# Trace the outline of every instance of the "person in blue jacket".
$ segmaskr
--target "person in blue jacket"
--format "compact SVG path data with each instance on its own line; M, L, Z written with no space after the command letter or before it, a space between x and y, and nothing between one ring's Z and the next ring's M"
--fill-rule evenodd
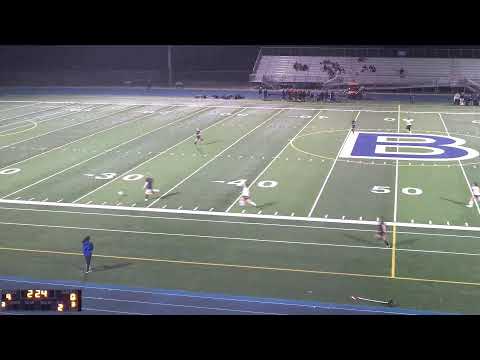
M85 274L90 273L91 271L90 265L94 247L93 243L90 240L90 236L87 236L82 242L82 246L83 254L85 258L86 266Z

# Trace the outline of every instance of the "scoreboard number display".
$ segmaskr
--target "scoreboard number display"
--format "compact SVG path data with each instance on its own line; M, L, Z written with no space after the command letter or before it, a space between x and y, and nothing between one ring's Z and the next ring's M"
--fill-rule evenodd
M81 290L38 289L16 289L14 290L0 290L0 311L42 311L65 312L77 312L81 311L82 301L82 294Z

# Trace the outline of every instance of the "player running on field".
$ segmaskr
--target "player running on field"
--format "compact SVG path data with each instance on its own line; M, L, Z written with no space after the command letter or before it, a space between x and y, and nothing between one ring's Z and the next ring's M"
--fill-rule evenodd
M201 130L198 128L197 127L195 134L196 140L194 142L195 146L199 141L202 142L203 142L203 139L201 135Z
M154 189L153 186L154 179L152 177L148 176L147 176L145 180L144 188L145 190L145 201L147 201L149 200L149 196L154 194L155 193L159 193L159 191L158 189Z
M351 129L352 133L354 133L356 125L356 121L354 120L352 120Z
M250 198L250 192L248 187L244 184L239 202L239 206L244 206L246 202L247 203L255 207L256 207L256 203L253 202Z
M386 225L384 222L383 216L380 220L380 221L377 226L377 231L376 238L383 240L383 241L387 247L390 247L390 245L388 242L386 238L387 228L386 230Z
M410 134L411 132L412 123L410 122L408 122L406 126L406 128L409 132Z
M470 207L473 207L474 200L476 200L478 202L480 199L480 189L477 183L475 182L471 188L472 195L469 202L470 203L465 206L472 208Z

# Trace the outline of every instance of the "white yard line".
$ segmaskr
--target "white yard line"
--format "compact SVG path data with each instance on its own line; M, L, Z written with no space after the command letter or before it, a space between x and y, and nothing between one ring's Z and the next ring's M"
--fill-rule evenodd
M311 217L313 212L314 211L326 185L331 175L342 150L349 137L351 133L352 132L349 128L346 136L339 150L331 167L324 181L320 190L308 215L308 217ZM361 112L359 110L355 118L355 122L357 120Z
M471 185L465 172L462 162L459 159L458 162L460 166L462 172L467 184L469 193L472 195ZM443 125L448 136L450 136L450 135L442 116L441 113L438 113L440 119ZM476 206L478 214L480 215L480 210L479 205L477 201L474 196L474 202Z
M38 110L36 111L24 114L6 118L0 118L0 123L5 121L27 116L34 114L38 114L39 113L53 110L57 109L66 108L69 106L67 105L63 105L54 108ZM59 113L61 112L55 112L57 113L50 114L50 117L52 115L54 115ZM45 115L48 116L49 116L49 115Z
M89 161L104 155L112 151L129 143L137 140L141 138L157 131L161 129L182 121L187 118L195 115L204 110L202 108L201 110L180 118L169 123L161 126L150 131L123 142L115 146L101 152L91 157L81 161L53 174L49 176L39 180L27 186L13 192L3 197L4 198L11 196L17 193L36 185L45 181L53 177L79 166ZM135 118L138 120L145 117L152 116L152 114L148 114Z
M35 158L46 154L53 151L58 150L70 145L84 140L88 138L93 137L104 132L106 132L116 128L122 126L129 124L133 121L139 120L144 118L148 116L152 116L152 114L147 114L149 115L135 117L119 124L114 125L110 127L93 133L72 141L53 148L43 152L37 154L30 157L14 163L12 163L0 169L1 170L26 162ZM94 118L94 120L98 120L104 117ZM85 122L93 121L93 120L89 120ZM126 110L121 110L124 111Z
M130 172L151 161L174 148L175 147L187 141L193 139L191 134L184 139L168 148L168 149L162 151L154 156L132 168L122 174L111 180L82 196L73 201L74 204L86 197L117 180L121 178ZM220 120L215 122L211 125L202 130L204 131L225 121L230 118L234 116L238 113L244 110L242 107L241 110L229 116L227 116ZM188 116L193 116L197 114L202 111L198 111Z
M395 178L394 207L394 214L393 218L394 222L397 222L397 217L398 197L398 188L399 168L399 161L397 158L396 162L395 171ZM397 132L400 133L400 103L398 106L398 118L397 120L398 124L397 128ZM399 151L399 147L397 145L397 152Z
M91 209L136 211L141 212L199 215L205 215L221 217L235 217L261 219L288 220L298 222L312 222L333 223L346 224L369 225L378 225L377 221L362 220L336 219L332 218L298 217L250 214L246 213L244 214L236 213L182 210L172 209L150 208L133 208L128 206L90 205L71 203L41 202L37 201L14 200L0 199L0 203L10 204L33 205L57 207L67 207ZM396 225L400 227L453 230L472 231L480 231L480 227L466 226L426 224L416 223L386 222L387 225ZM27 210L35 211L32 208Z
M87 123L93 121L101 119L110 116L118 114L122 112L130 110L135 108L136 107L131 107L129 108L128 108L113 112L107 115L102 115L98 117L94 117L91 119L82 122L76 123L63 127L52 130L42 134L37 135L33 137L22 140L12 143L5 145L0 145L0 149L6 148L22 143L39 138L43 136L63 130L69 128ZM63 114L56 117L55 117L48 120L53 120L59 118L69 116L69 114ZM37 122L37 124L44 123L42 122Z
M287 142L287 143L280 151L267 165L257 176L254 180L252 180L248 188L249 188L258 181L258 180L266 171L273 163L283 152L298 136L310 123L314 121L314 119L324 110L320 110L297 132L294 137ZM236 204L240 197L240 194L225 211L225 212L229 212L234 205Z
M167 191L154 201L146 207L149 208L160 200L166 195L175 189L190 178L201 170L206 166L215 160L229 149L234 146L245 138L253 132L280 114L284 110L280 110L269 117L264 121L248 132L240 137L234 142L201 166L174 186Z

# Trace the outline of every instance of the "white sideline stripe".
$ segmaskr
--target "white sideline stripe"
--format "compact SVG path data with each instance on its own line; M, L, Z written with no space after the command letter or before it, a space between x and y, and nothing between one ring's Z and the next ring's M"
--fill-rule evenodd
M176 304L167 303L161 302L150 302L137 300L115 299L110 298L88 297L82 297L85 299L89 299L107 301L135 303L150 305L157 305L175 307L180 307L201 309L210 310L222 311L233 312L250 313L257 314L264 314L281 315L283 314L268 312L264 312L248 310L244 310L225 308L209 307L192 305Z
M137 140L141 138L180 121L184 120L183 116L182 118L176 120L166 124L128 140L121 143L113 147L103 151L93 156L55 173L45 178L39 180L27 186L13 192L3 197L8 197L29 188L45 181L53 177L63 173L83 164L94 159L104 155L112 151L129 143ZM148 115L140 116L134 119L138 121L140 119L153 115L151 114L146 114ZM190 115L193 115L198 113L197 111Z
M0 100L0 103L6 102L7 103L22 103L35 102L38 104L68 104L91 105L140 105L147 106L164 105L160 103L140 103L136 102L134 103L130 102L126 103L118 102L111 103L107 102L79 102L51 101L27 100ZM363 111L361 112L395 113L397 109L387 110L352 109L344 108L304 108L298 107L286 108L274 107L250 106L244 108L249 109L283 110L311 110L316 111L320 110L331 111L339 111L352 112ZM237 108L240 106L226 105L213 105L191 104L181 103L183 104L175 104L174 106L190 107L229 108ZM450 112L441 112L442 114L453 115L480 115L480 112ZM438 114L438 111L407 111L407 113L414 114Z
M466 181L470 195L473 195L471 188L471 185L465 172L462 162L459 160L458 160L461 170ZM441 113L438 113L440 119L443 125L448 136L450 136L449 132L444 121L442 116ZM480 209L477 201L475 197L473 197L474 202L476 206L478 214L480 215Z
M33 159L39 156L44 155L50 152L61 149L67 146L86 139L108 131L124 125L129 124L133 121L144 118L142 117L135 117L125 121L119 124L114 125L110 127L93 133L80 138L61 145L48 150L37 154L30 157L14 163L12 163L0 169L1 170L8 168L12 166L20 164ZM102 119L103 118L111 115L102 116L76 124L72 125L56 130L56 131L70 127L83 124L89 122ZM117 114L121 112L133 109L134 108L124 109L120 111L115 112L112 114ZM41 136L46 135L45 133Z
M215 297L204 295L183 294L171 293L167 291L153 291L143 290L125 289L104 287L83 285L78 285L78 287L82 289L103 290L121 292L156 295L159 296L168 296L177 297L196 298L223 301L254 303L285 306L298 307L332 309L347 310L373 312L383 312L375 310L351 309L342 308L337 306L334 307L311 304L286 303L282 301L254 300L256 299L243 299L223 297L216 296ZM11 279L0 279L2 281L17 283L37 284L58 286L72 288L71 284L56 283L35 281L34 280L30 281ZM386 313L401 314L403 313L385 312ZM87 308L83 307L81 308L85 309Z
M350 135L350 130L347 130L347 134L341 146L331 167L326 177L318 194L308 215L308 217L312 217L311 216L316 207L322 193L331 175L342 150L346 143ZM359 110L354 120L356 122L361 112Z
M135 315L153 315L151 314L142 313L130 312L114 310L109 310L92 308L82 307L82 310L91 311L105 312L112 313L122 314Z
M192 139L191 134L184 139L168 148L160 152L154 156L141 163L130 169L113 179L100 186L77 199L72 202L75 203L90 195L95 192L117 180L121 178L130 172L151 161L155 159L163 154L168 152L173 148L187 141ZM245 108L240 108L241 110L234 114L226 117L220 120L215 122L203 130L204 131L216 125L225 121L229 118L242 111ZM201 113L204 108L201 108L200 111L196 111L180 119L183 120Z
M272 119L280 114L283 110L280 110L267 118L266 120L262 122L245 134L243 135L223 150L212 158L206 162L189 175L183 179L178 183L147 206L149 208L156 203L162 198L168 194L179 186L197 173L201 170L206 166L215 160L221 155L241 141L256 130L261 127ZM242 112L244 109L234 114L236 115Z
M71 211L61 210L37 209L29 208L5 207L0 207L0 210L25 211L40 212L55 213L81 215L91 216L89 215L99 216L122 217L148 219L157 219L173 221L192 221L197 222L220 223L230 224L253 225L296 228L315 229L319 229L337 231L335 230L342 231L348 230L349 231L370 232L375 233L376 229L347 228L339 227L314 226L308 225L283 224L275 223L250 222L222 220L200 219L177 217L151 216L112 213L90 212ZM401 234L420 235L440 237L446 237L469 238L480 239L480 236L449 234L436 234L419 232L397 231L397 233ZM344 221L339 221L339 223L344 223ZM273 218L278 219L278 216ZM105 201L102 205L106 204ZM87 205L86 208L90 208ZM309 218L310 220L315 218Z
M92 118L92 119L77 123L76 123L52 130L42 134L37 135L33 137L29 138L5 145L0 146L0 149L6 148L15 145L41 137L62 130L79 125L80 125L93 121L98 120L111 115L115 115L121 112L129 110L134 108L135 107L131 107L129 108L128 108L113 112L108 115L96 117ZM67 114L65 115L61 115L57 117L49 119L52 120L66 116L70 116Z
M266 171L273 163L283 152L292 142L323 110L319 110L301 129L297 132L293 138L289 140L285 146L281 149L279 153L275 156L273 158L267 165L257 176L250 184L249 188L258 181L258 180ZM239 200L241 195L238 195L234 201L232 203L225 211L225 212L229 212L232 208Z
M299 245L313 246L336 247L375 250L390 251L390 248L385 247L358 245L337 244L327 243L308 242L281 240L250 238L234 237L211 235L185 234L181 233L153 232L130 230L126 230L106 228L99 228L83 227L56 225L40 224L5 222L0 222L1 225L7 225L18 226L63 229L81 230L122 233L148 235L165 235L171 237L203 238L210 239L217 239L239 241L266 243L280 244ZM439 250L409 249L404 249L398 248L397 251L440 254L474 256L480 256L480 253L475 253L455 252Z
M60 207L68 207L94 209L113 210L121 210L147 212L160 213L186 214L195 215L206 215L226 217L241 217L261 219L288 220L294 221L334 223L368 225L378 225L378 222L366 220L346 220L330 218L300 217L281 216L251 214L247 213L246 214L236 213L200 211L151 208L135 208L124 206L94 205L89 205L74 203L66 203L44 202L35 201L15 200L0 199L0 203L14 204L47 206ZM475 231L480 231L480 227L448 225L435 225L416 223L415 224L398 222L385 222L388 226L395 225L401 227L439 229L452 230ZM24 209L22 210L39 211L35 209ZM102 215L96 213L94 215Z

